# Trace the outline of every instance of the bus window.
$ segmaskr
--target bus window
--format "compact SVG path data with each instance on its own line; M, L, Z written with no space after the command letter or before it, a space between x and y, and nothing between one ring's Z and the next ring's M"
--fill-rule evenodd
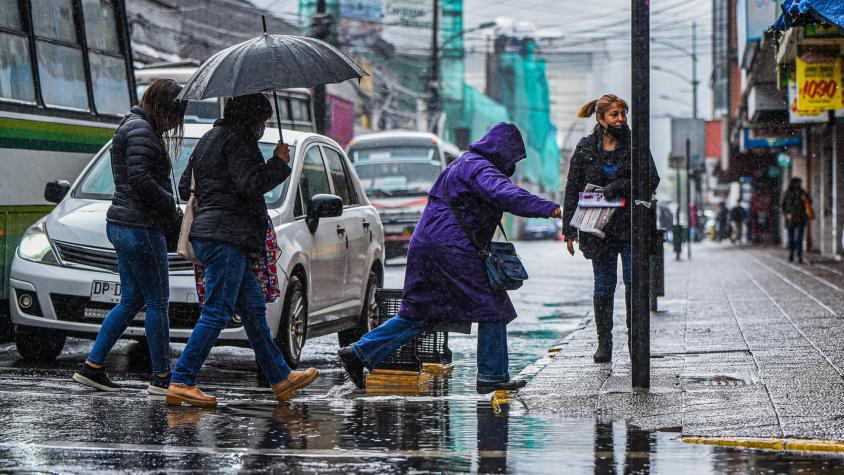
M293 121L298 122L311 122L310 110L308 106L308 101L300 98L293 97L290 98L292 115L291 117Z
M36 45L41 91L45 105L85 110L89 109L82 50L77 37L74 21L72 0L32 0L32 16Z
M0 98L33 103L35 99L35 90L33 80L28 41L26 36L21 27L20 14L17 4L13 2L0 11L0 35Z
M89 1L83 2L86 35L88 46L95 106L98 112L115 115L121 115L129 109L129 98L126 92L129 86L126 71L126 63L120 53L120 43L118 35L117 18L114 4L116 0L101 0L93 2Z

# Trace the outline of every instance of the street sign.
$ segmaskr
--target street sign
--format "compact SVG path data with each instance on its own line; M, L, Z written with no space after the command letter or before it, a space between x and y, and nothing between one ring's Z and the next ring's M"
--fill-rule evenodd
M691 167L696 169L704 167L706 142L706 127L705 120L701 119L681 118L672 118L671 123L671 149L669 157L669 166L672 168L685 168L686 146L686 140L690 141L691 163ZM671 164L676 162L676 166Z

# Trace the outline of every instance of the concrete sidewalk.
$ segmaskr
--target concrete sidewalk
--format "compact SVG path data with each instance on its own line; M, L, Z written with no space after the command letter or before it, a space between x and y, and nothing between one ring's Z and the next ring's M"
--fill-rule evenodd
M844 378L844 266L833 261L791 266L785 259L785 251L703 243L693 248L693 261L667 262L666 297L660 299L661 312L651 315L651 390L645 393L631 390L629 356L627 352L622 299L616 301L613 363L596 365L591 359L597 343L593 321L561 343L559 352L516 397L530 413L554 413L583 416L597 414L628 418L631 423L644 429L681 431L684 437L813 438L844 440Z

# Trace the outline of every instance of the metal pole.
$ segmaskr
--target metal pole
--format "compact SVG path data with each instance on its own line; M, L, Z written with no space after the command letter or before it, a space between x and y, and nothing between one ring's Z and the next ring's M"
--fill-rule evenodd
M692 82L693 104L693 118L698 119L698 91L699 81L697 77L697 53L696 40L697 36L696 31L696 22L692 22Z
M682 248L682 244L681 240L682 236L680 230L682 224L681 220L682 204L681 181L680 168L678 164L675 168L676 176L676 197L677 201L675 217L675 231L672 236L672 241L675 252L675 256L677 261L681 260Z
M691 189L691 160L690 139L687 138L685 143L686 149L686 161L685 165L686 173L686 203L688 227L687 228L687 256L690 261L693 253L691 251L692 235L692 211L691 206L692 202Z
M322 85L314 87L314 96L313 100L314 108L314 122L317 133L321 134L325 134L327 129L327 106L326 87ZM316 38L322 40L327 40L329 35L328 30L327 20L325 15L327 11L325 0L316 0L316 11L312 23L312 35Z
M633 271L631 303L632 315L631 330L631 352L632 386L636 388L650 388L650 326L649 297L650 293L649 270L649 256L652 224L650 207L651 197L651 166L649 136L650 132L650 27L649 23L650 7L650 0L631 0L632 14L631 28L632 80L632 116L634 120L632 135L632 170L631 175L633 204L631 240Z
M439 72L439 0L432 0L432 26L431 49L431 76L429 86L429 130L436 133L437 113L439 109L439 94L438 90Z

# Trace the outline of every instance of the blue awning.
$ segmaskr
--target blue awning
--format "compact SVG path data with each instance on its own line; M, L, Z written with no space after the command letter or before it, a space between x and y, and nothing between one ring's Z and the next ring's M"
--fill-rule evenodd
M844 0L785 0L782 5L783 12L779 17L773 26L774 29L781 30L785 30L795 26L801 26L807 23L816 23L823 22L833 24L844 29Z

